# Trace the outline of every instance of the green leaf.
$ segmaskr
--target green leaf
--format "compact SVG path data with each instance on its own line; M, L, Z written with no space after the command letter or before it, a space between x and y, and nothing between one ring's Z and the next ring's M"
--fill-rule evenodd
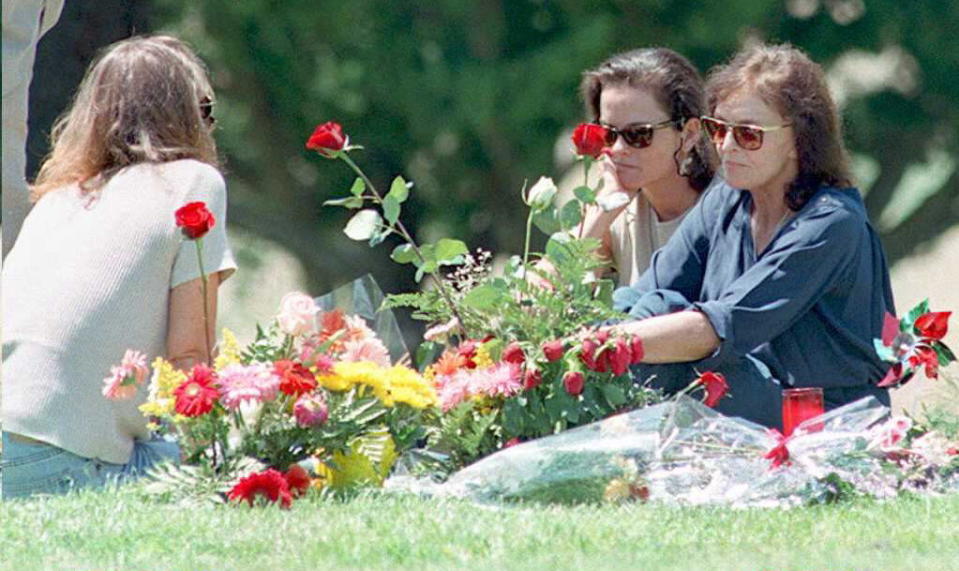
M401 212L400 201L390 192L383 201L383 212L385 218L390 225L394 225L397 221Z
M488 310L497 308L501 304L502 298L502 292L490 285L482 285L471 289L463 299L463 303L467 306L480 310Z
M613 293L616 285L610 280L604 279L598 282L598 286L595 293L595 298L606 306L611 308L613 304Z
M323 206L340 206L352 209L362 208L364 201L362 198L354 196L344 198L324 201Z
M594 204L596 201L596 191L592 189L587 186L579 186L574 189L573 192L574 195L577 199L586 204Z
M452 265L456 259L462 260L461 256L466 255L469 250L465 243L459 240L444 238L436 242L435 253L437 261L441 265Z
M533 215L533 222L540 231L547 235L551 235L560 230L560 223L558 217L558 208L548 208L538 212Z
M505 401L502 409L503 429L507 434L515 435L522 434L523 424L523 410L517 399L512 398Z
M369 247L374 247L378 245L384 241L392 232L390 228L386 227L381 230L382 231L377 232L370 238L369 243Z
M425 341L418 346L415 356L416 365L419 371L423 372L427 366L433 363L442 351L444 346L440 343L429 341Z
M557 232L552 235L546 245L546 255L558 264L563 262L569 255L569 243L572 239L568 234L561 232Z
M366 185L362 178L357 177L351 187L350 192L353 196L357 197L361 196L366 189Z
M344 233L351 239L358 241L362 241L370 239L381 224L382 220L378 212L371 209L365 209L356 213L349 221L344 229Z
M391 259L400 264L414 263L419 260L412 245L407 243L408 244L402 244L396 247L391 254Z
M622 388L615 384L611 383L604 383L600 385L603 395L612 408L616 408L626 403L626 395Z
M406 182L402 176L397 176L392 182L390 190L387 195L387 198L392 197L399 203L403 203L407 200L409 193L409 189Z
M576 201L568 201L562 208L560 212L560 217L561 227L567 230L575 227L581 222L581 211L580 204Z

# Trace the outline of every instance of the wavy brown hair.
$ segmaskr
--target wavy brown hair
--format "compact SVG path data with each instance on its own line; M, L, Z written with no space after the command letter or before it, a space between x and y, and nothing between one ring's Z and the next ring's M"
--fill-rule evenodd
M689 119L698 118L705 114L706 104L703 80L697 69L683 56L667 48L643 48L614 55L596 68L585 72L581 85L581 94L586 106L588 114L594 122L600 120L600 103L603 87L611 85L625 85L648 90L659 104L681 128ZM689 179L691 186L698 191L705 189L713 178L715 161L713 152L706 138L701 134L688 159L688 167L679 171Z
M85 193L99 189L116 173L127 166L145 162L156 163L188 158L218 166L217 153L209 122L201 110L201 102L212 102L213 94L205 66L190 48L180 40L167 36L132 37L109 46L88 70L68 111L58 119L52 130L50 153L44 161L32 190L34 201L51 190L76 183Z
M785 45L762 45L746 49L735 55L729 63L713 70L707 83L708 102L711 115L720 102L742 89L754 90L761 99L782 115L786 122L792 124L798 159L798 175L786 188L786 202L793 211L798 211L821 186L848 186L852 184L846 151L842 139L841 122L836 105L829 91L822 68L799 49Z

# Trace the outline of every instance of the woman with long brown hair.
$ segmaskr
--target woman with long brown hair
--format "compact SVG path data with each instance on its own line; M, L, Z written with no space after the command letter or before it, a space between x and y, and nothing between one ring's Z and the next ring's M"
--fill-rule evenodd
M607 150L601 162L603 185L599 196L621 195L618 203L600 200L607 207L593 206L587 209L583 224L583 236L600 239L599 253L616 273L620 285L630 285L636 282L649 265L652 254L666 243L713 177L712 152L701 131L700 120L706 105L703 81L697 70L686 58L671 50L659 47L638 49L615 55L597 67L584 73L581 90L589 119L607 128Z
M876 386L888 368L873 352L873 339L880 337L885 312L895 313L888 271L879 239L867 217L858 189L851 187L838 114L820 66L792 46L761 46L745 50L713 73L708 82L709 114L701 120L721 159L720 174L667 245L655 255L651 266L636 286L617 291L617 306L631 318L613 327L641 336L647 353L635 372L639 381L655 375L653 383L669 393L682 389L702 370L725 372L732 396L719 402L718 410L772 426L781 425L781 389L791 387L822 387L827 410L869 395L888 405L888 391Z
M178 459L176 444L152 440L138 405L146 398L143 390L131 400L110 401L103 394L104 379L130 348L145 353L145 362L162 355L184 370L208 355L213 323L204 331L204 303L215 317L217 285L236 269L225 232L226 190L217 166L216 147L212 135L214 98L203 64L187 46L173 37L132 38L110 46L88 71L70 108L54 127L51 153L43 164L32 193L37 201L2 269L3 353L2 419L3 435L2 478L5 498L60 491L134 477L161 459ZM195 245L182 237L173 214L184 204L202 200L216 217L216 224L202 240L203 261L210 275L207 299L203 297Z

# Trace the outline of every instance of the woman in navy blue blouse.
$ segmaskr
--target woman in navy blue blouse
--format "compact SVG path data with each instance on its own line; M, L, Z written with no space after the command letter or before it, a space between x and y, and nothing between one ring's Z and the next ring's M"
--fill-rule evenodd
M888 391L875 387L887 368L874 353L872 339L880 337L885 312L895 313L887 267L877 234L869 222L857 189L851 187L838 115L820 67L799 50L789 46L761 46L744 51L713 73L707 85L710 115L702 121L722 160L721 172L637 284L616 292L616 306L633 317L612 327L641 336L647 355L634 371L639 381L654 376L651 384L672 394L688 384L700 370L724 372L731 389L717 407L720 411L771 426L781 425L781 389L792 387L823 387L827 410L871 394L888 406Z

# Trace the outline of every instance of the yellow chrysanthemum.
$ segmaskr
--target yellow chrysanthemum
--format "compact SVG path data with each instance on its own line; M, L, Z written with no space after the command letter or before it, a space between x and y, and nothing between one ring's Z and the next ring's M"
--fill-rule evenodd
M367 387L387 406L392 406L392 399L389 393L389 385L386 375L386 369L372 362L366 361L334 363L332 373L316 376L318 383L329 390L338 392L348 390L357 387L361 390Z
M175 368L172 364L161 357L157 357L151 365L154 372L150 382L149 395L146 402L138 408L144 415L160 417L174 414L175 400L172 392L181 384L186 381L187 377L185 373Z
M240 363L240 349L238 341L234 333L229 328L223 328L221 332L223 339L219 346L219 353L215 360L214 365L217 371L224 369L228 366Z
M402 403L420 409L435 405L439 402L437 396L430 382L414 370L402 365L397 365L388 369L389 389L395 403Z
M480 344L472 361L476 364L476 369L484 369L492 366L494 362L485 344Z

